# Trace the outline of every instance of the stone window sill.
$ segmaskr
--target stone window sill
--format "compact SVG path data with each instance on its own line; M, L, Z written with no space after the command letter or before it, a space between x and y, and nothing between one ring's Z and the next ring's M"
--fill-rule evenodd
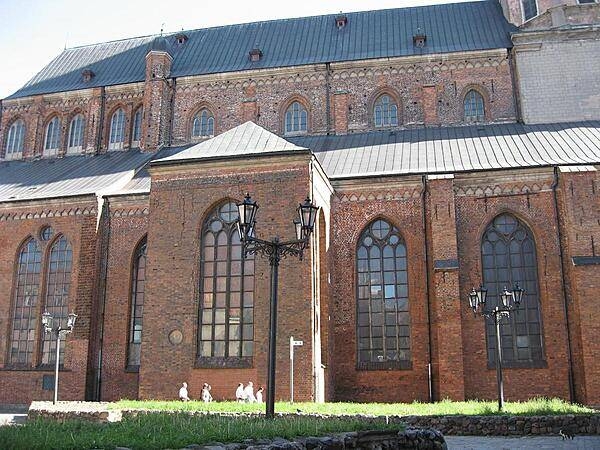
M384 361L382 362L358 362L356 368L358 370L362 371L366 371L395 370L412 370L412 361Z
M196 361L195 368L253 368L253 357L198 357Z

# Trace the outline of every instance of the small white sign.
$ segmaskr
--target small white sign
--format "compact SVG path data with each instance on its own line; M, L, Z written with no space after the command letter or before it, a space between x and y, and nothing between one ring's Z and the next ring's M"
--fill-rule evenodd
M292 345L297 346L303 346L303 341L301 340L294 340L293 342L292 340Z

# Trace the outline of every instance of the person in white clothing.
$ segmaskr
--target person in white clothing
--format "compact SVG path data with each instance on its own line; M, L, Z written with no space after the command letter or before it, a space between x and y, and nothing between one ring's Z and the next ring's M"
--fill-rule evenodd
M245 400L248 403L252 403L256 402L256 399L254 395L253 385L252 381L249 381L246 387L244 388Z
M264 389L262 386L257 390L256 395L256 402L258 403L262 403L263 401L263 393Z
M236 391L236 401L240 402L241 403L245 402L246 399L244 387L243 383L239 383L237 388Z
M211 402L212 402L213 399L210 393L211 387L208 383L204 383L201 394L202 401L206 403Z
M179 397L181 401L190 401L190 399L188 395L187 384L186 382L183 382L182 386L179 390Z

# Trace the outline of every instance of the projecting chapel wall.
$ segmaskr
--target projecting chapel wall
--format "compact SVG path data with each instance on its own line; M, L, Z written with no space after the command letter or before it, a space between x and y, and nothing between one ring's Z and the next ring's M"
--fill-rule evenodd
M464 175L455 181L455 198L460 270L460 297L461 301L463 354L465 371L465 394L467 398L496 399L495 367L487 364L486 339L484 321L481 317L475 317L467 305L468 291L482 280L481 245L483 232L489 223L498 215L505 212L511 213L528 226L532 232L536 244L539 298L541 309L541 322L545 364L538 368L504 368L505 396L507 400L524 400L535 396L558 397L569 400L567 335L561 274L560 249L552 189L553 175L551 170L539 169L513 175L501 173Z
M0 328L6 333L0 341L0 403L25 403L35 400L51 400L53 395L53 389L43 390L42 380L45 374L53 378L54 367L41 367L41 324L40 320L47 290L47 277L41 274L36 303L32 304L32 317L35 322L33 360L24 366L11 365L9 358L10 352L8 346L11 341L14 310L16 269L20 247L30 236L36 239L42 251L41 272L45 271L52 240L46 242L40 239L40 230L46 226L51 226L54 232L53 239L62 233L72 248L72 264L68 302L68 312L75 312L78 316L75 329L67 338L64 356L64 369L60 369L59 398L67 400L81 400L85 399L91 326L93 320L92 303L95 293L94 278L96 267L96 249L95 226L96 201L82 198L67 202L55 200L6 205L0 206L0 289L3 294L0 303Z

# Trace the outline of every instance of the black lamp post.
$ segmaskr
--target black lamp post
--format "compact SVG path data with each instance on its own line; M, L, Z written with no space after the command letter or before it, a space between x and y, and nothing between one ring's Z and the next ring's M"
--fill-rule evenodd
M72 332L77 318L77 314L73 313L68 314L67 324L65 328L63 328L60 322L56 327L52 327L53 317L50 313L44 312L42 315L42 323L45 333L54 333L56 337L56 353L54 387L54 393L53 404L56 404L58 400L58 384L59 370L60 348L60 340L66 338L67 334Z
M494 319L496 338L496 365L498 398L498 407L499 411L503 411L504 403L502 365L500 322L502 318L509 318L511 312L516 310L520 306L524 291L517 282L510 292L505 286L500 294L500 302L491 310L485 310L487 295L487 290L482 284L478 289L472 288L469 294L469 303L475 315L479 313L482 317Z
M255 238L256 215L258 208L257 203L251 199L250 194L247 194L243 201L237 205L239 214L238 223L238 230L245 255L252 254L259 254L269 258L271 268L270 283L270 311L268 357L268 373L266 403L266 418L274 418L275 386L276 349L277 307L278 273L279 260L289 255L296 256L302 259L303 250L307 248L310 236L313 230L318 210L312 203L309 197L297 208L299 217L293 220L296 236L295 240L280 242L279 238L275 237L269 241Z

